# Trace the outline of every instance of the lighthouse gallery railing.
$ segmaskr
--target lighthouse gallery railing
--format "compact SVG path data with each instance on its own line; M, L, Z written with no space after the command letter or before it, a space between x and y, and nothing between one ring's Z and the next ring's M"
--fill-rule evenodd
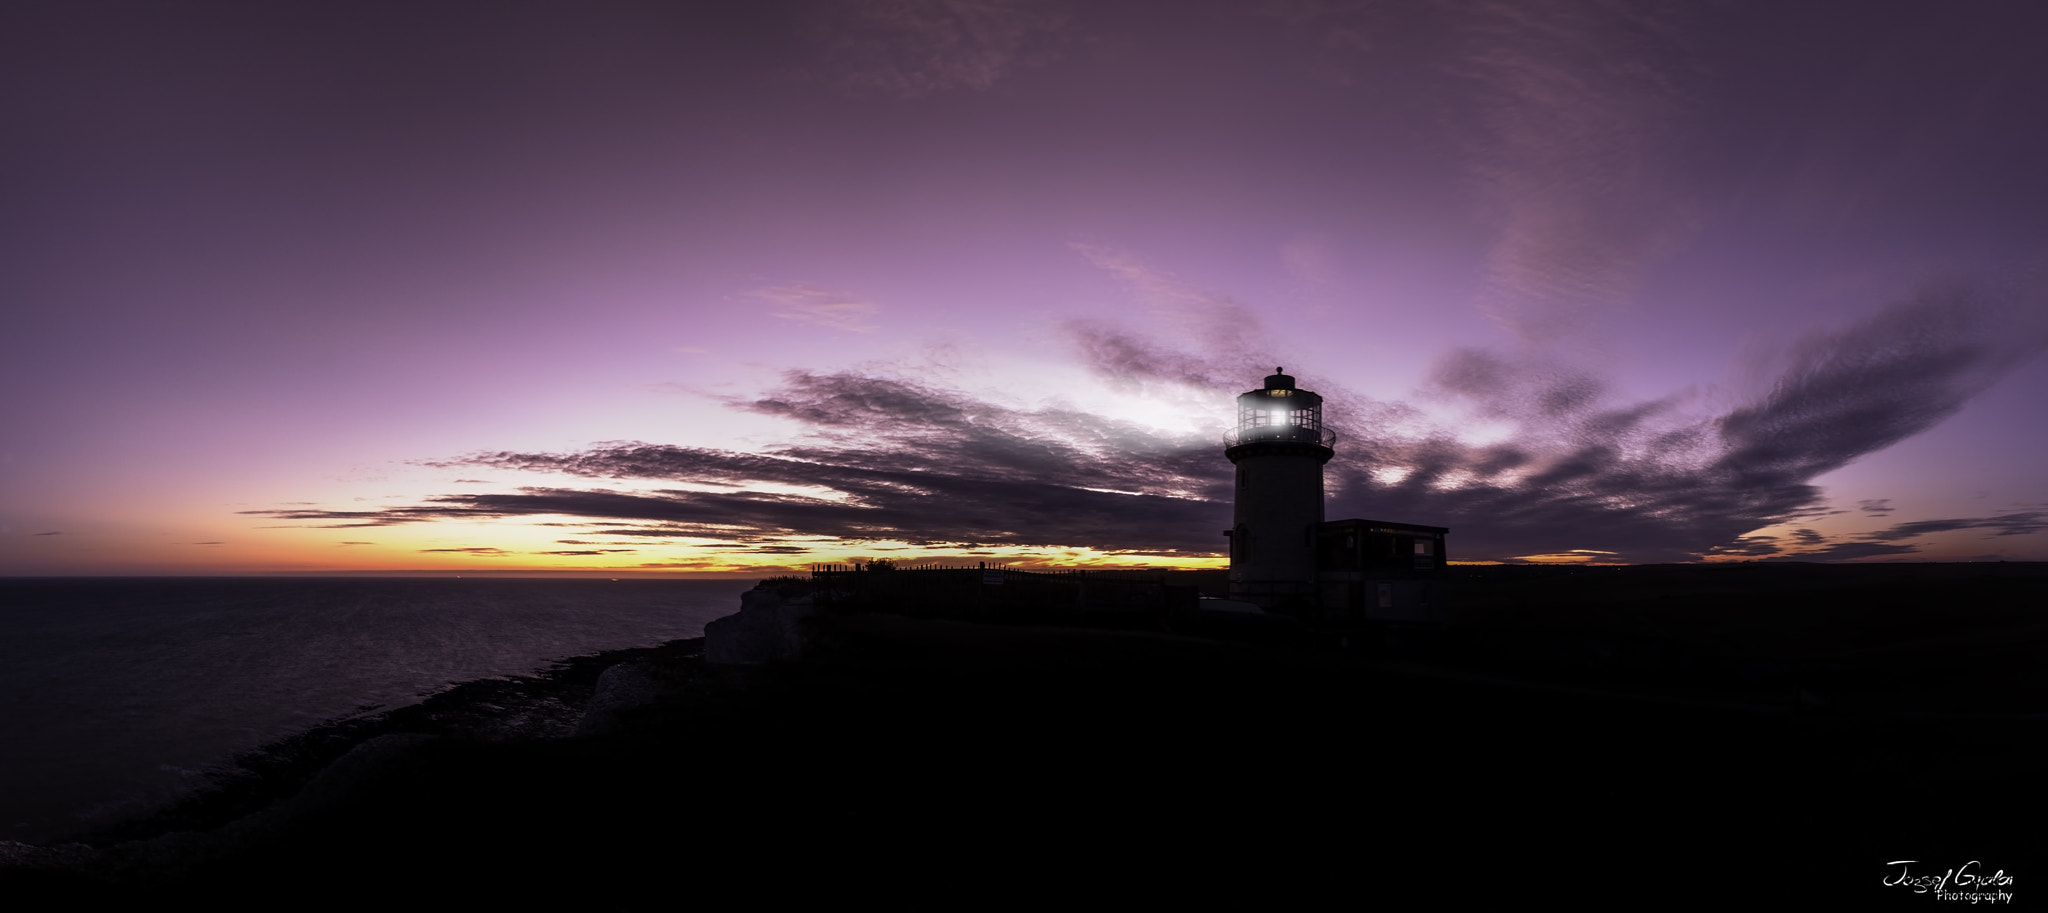
M1334 431L1326 428L1276 424L1272 425L1246 425L1224 434L1224 443L1228 448L1247 443L1274 442L1292 442L1314 444L1334 448L1337 437Z

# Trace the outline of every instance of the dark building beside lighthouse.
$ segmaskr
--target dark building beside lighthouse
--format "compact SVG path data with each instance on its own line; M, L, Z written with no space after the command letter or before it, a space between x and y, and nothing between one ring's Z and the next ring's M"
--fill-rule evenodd
M1322 397L1296 387L1294 378L1277 369L1260 388L1239 395L1237 426L1227 437L1225 454L1236 468L1233 526L1228 531L1230 563L1229 591L1232 598L1319 623L1369 622L1433 622L1442 620L1441 571L1444 565L1447 528L1362 519L1324 520L1323 465L1334 456L1335 436L1322 426Z

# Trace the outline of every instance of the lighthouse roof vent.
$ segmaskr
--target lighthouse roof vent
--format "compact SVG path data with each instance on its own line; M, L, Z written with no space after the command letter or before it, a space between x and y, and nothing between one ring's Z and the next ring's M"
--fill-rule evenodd
M1284 373L1284 368L1276 366L1276 373L1265 378L1264 389L1270 391L1295 389L1295 379L1291 376Z

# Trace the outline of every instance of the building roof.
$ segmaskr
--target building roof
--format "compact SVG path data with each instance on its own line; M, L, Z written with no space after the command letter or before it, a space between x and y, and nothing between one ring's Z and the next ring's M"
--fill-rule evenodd
M1318 529L1333 531L1350 528L1379 532L1414 534L1418 533L1435 534L1448 534L1449 528L1443 527L1356 518L1326 521L1318 525Z

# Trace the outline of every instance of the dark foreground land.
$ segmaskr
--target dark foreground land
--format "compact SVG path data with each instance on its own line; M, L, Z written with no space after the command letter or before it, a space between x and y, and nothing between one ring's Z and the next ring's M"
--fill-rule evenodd
M53 904L191 900L213 909L493 903L506 908L657 909L701 904L931 900L980 907L1014 895L1150 903L1172 898L1492 910L1552 903L1629 910L1809 902L1831 909L1945 909L1969 903L1886 883L1908 859L1913 877L1966 866L2011 896L2001 909L2048 907L2048 793L2039 786L2048 744L2041 657L2048 646L2048 572L2036 565L1854 569L1629 569L1625 572L1471 572L1459 585L1463 626L1454 637L1373 652L1343 651L1269 627L1182 633L981 625L870 614L823 619L812 654L800 662L745 668L707 666L697 641L576 661L541 679L476 683L382 718L335 723L253 761L256 771L205 799L71 847L11 848L0 895ZM622 665L573 738L602 669Z

